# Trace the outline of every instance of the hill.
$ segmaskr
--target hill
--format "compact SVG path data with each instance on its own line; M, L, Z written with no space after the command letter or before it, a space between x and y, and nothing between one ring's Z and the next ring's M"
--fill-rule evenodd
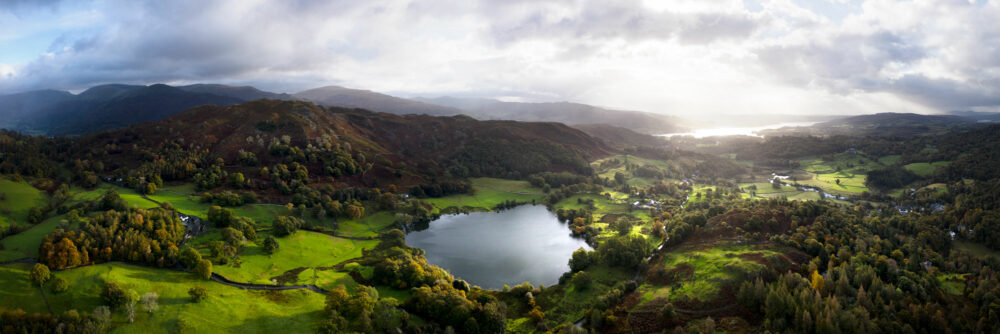
M767 136L780 135L849 135L872 136L918 136L950 133L956 130L965 130L976 124L976 120L966 117L951 115L927 115L911 113L880 113L876 114L851 116L820 123L807 127L790 127L761 131Z
M295 99L292 95L283 93L276 93L260 90L251 86L232 86L216 84L194 84L190 85L176 87L182 90L199 93L205 93L229 97L236 98L242 101L247 101L259 99L291 100Z
M430 98L424 98L416 100L461 109L465 113L473 117L481 119L508 119L524 121L553 122L558 122L570 125L593 124L607 124L625 128L638 132L649 134L658 134L680 132L687 130L678 125L682 122L675 117L649 112L607 109L590 105L568 102L536 103L505 102L489 99L469 99L449 97Z
M35 112L39 110L44 110L64 102L73 100L77 97L68 92L52 90L41 90L0 96L0 127L13 129L25 127L32 122L32 117Z
M111 168L133 168L148 158L148 151L178 145L188 152L208 152L209 157L234 162L240 160L242 152L254 153L262 166L297 161L308 167L310 174L323 175L328 167L305 155L315 148L318 156L343 154L361 169L355 174L347 173L337 181L361 184L383 181L402 184L414 184L424 182L443 174L460 177L477 176L517 177L545 171L589 172L588 161L611 154L615 150L581 131L558 123L536 123L509 121L480 121L464 116L439 117L424 115L399 115L336 107L324 107L302 101L257 100L231 106L205 105L185 111L162 120L90 136L80 141L80 146L96 148L138 146L135 150L125 149L112 153L111 160L122 163ZM256 175L257 169L247 168L246 175ZM303 153L301 161L295 157Z
M295 98L313 102L320 105L353 108L359 108L396 114L456 115L464 113L460 110L455 108L436 105L396 97L367 90L350 89L338 86L326 86L300 92L293 95Z
M606 144L617 149L622 149L636 147L662 147L667 145L667 141L664 138L636 132L622 127L604 124L582 124L572 126L582 131L593 137L601 140Z

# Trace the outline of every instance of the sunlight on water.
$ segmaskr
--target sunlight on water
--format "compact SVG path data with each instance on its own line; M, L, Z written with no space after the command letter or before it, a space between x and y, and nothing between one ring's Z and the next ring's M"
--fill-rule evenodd
M662 134L657 136L669 137L678 136L690 136L696 138L701 138L719 136L733 136L740 135L747 136L762 137L757 132L770 129L776 129L784 127L793 127L810 126L815 124L818 122L789 122L754 127L725 127L698 129L692 132L678 133Z

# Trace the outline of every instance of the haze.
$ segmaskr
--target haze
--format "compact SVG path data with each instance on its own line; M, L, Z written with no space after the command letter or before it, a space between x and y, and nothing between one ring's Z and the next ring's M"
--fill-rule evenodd
M795 1L463 1L453 2L401 1L317 1L271 2L241 1L6 1L0 4L0 95L36 89L80 90L102 83L165 83L174 85L206 82L253 85L271 91L288 92L330 84L378 91L404 97L456 96L497 98L509 101L566 101L692 117L719 114L853 114L887 112L937 113L956 110L1000 111L1000 3L996 1L865 1L831 0Z

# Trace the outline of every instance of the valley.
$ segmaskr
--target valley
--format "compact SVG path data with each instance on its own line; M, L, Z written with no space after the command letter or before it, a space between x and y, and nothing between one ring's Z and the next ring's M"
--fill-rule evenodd
M393 326L407 332L528 332L586 329L604 332L657 332L678 327L742 332L802 328L766 300L809 297L818 308L814 324L856 330L885 325L896 320L856 313L874 298L897 299L913 294L932 311L958 301L975 306L996 278L970 269L995 263L991 211L965 211L969 204L995 211L989 193L992 171L975 172L988 178L955 179L956 168L975 162L962 148L973 137L978 144L1000 142L995 125L972 130L990 135L970 137L962 132L889 140L864 137L670 137L653 146L629 145L652 140L639 134L595 137L559 124L475 120L461 117L401 116L288 101L260 100L227 107L198 107L157 122L71 139L33 137L5 131L0 137L0 189L4 237L0 242L3 317L40 325L55 322L116 332L164 332L381 331ZM130 311L143 305L111 299L108 289L158 294L158 309L147 312ZM40 265L52 274L40 285L30 279ZM958 329L972 320L961 317L936 323ZM967 317L989 316L987 304Z

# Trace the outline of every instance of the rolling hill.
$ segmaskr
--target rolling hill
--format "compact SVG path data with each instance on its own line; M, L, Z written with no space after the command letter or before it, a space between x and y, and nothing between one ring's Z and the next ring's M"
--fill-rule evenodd
M260 165L286 162L283 157L272 154L273 143L284 142L295 147L334 145L348 149L359 162L372 164L371 173L339 180L345 182L367 183L380 179L402 184L420 183L442 174L456 176L515 176L547 171L589 172L588 161L615 153L614 149L578 130L559 123L503 121L481 121L465 116L402 115L336 107L325 107L302 101L256 100L231 106L204 105L177 114L156 122L151 122L81 138L80 145L98 150L109 145L126 146L137 145L137 150L123 149L114 160L137 165L143 158L143 151L172 143L179 144L189 151L207 151L212 156L236 162L241 152L251 152L261 159ZM309 166L318 173L322 173L323 166Z

